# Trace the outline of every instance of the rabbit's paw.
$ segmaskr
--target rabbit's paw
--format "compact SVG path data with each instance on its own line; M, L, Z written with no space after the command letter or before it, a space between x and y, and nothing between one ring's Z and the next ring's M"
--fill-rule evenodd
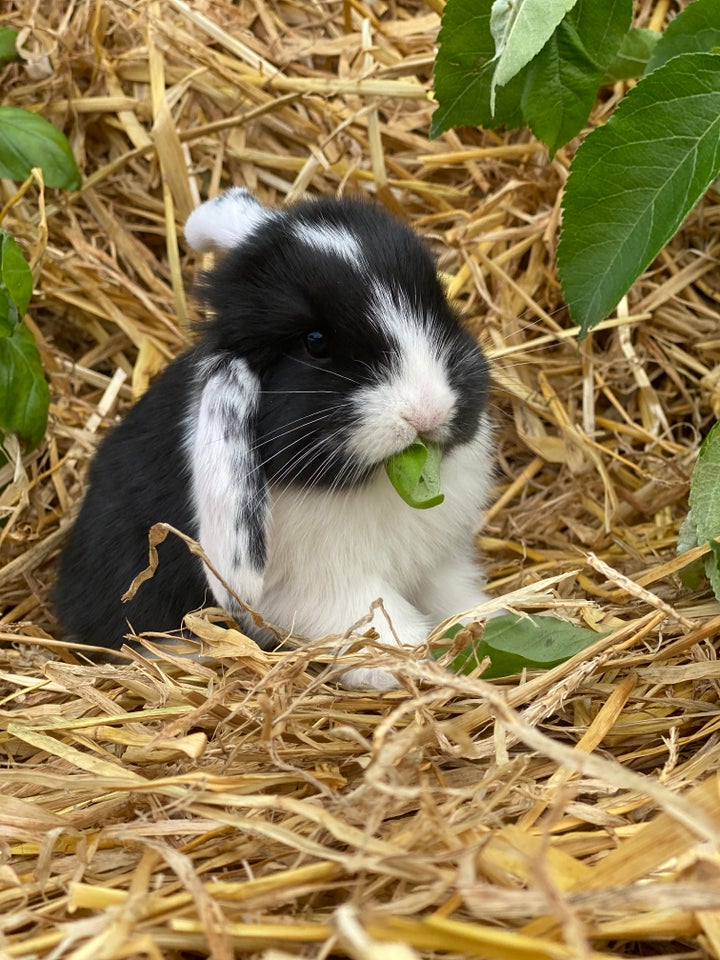
M337 679L338 683L346 689L364 691L385 692L400 689L401 685L395 676L389 671L379 668L354 667L344 671Z

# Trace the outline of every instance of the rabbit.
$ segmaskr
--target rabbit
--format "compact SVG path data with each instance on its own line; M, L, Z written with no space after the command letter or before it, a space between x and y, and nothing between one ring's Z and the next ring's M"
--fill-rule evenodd
M474 548L474 529L486 504L493 476L493 432L488 411L489 363L448 300L430 254L416 234L371 200L315 198L278 210L265 207L245 188L234 187L194 209L185 226L185 239L194 250L222 252L222 260L201 280L199 295L209 313L196 344L172 363L100 445L90 469L86 496L61 558L54 600L59 621L68 639L117 650L130 626L137 632L179 629L186 611L217 604L250 631L245 612L221 581L176 537L160 545L158 572L125 604L120 597L147 563L149 526L163 520L196 538L225 583L268 621L308 638L342 633L374 609L371 621L382 642L416 646L445 618L484 602ZM419 438L441 445L443 503L428 510L413 509L401 499L385 473L384 462ZM339 681L351 689L393 689L398 678L378 668L351 668Z

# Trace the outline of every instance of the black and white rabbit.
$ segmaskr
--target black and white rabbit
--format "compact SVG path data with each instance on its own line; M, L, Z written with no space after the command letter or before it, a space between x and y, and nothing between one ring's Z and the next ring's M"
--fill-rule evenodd
M367 614L374 599L383 598L371 622L384 642L418 645L442 619L483 601L472 536L485 504L492 473L492 433L486 409L489 380L487 362L446 298L431 257L414 233L371 202L325 199L302 202L280 211L265 208L245 189L233 188L192 212L184 235L194 249L227 251L203 284L202 295L210 315L197 345L173 362L102 444L90 469L87 494L61 560L54 605L68 638L117 649L130 625L136 631L177 629L188 610L217 603L243 623L244 613L224 587L176 537L159 547L160 567L127 604L119 599L147 560L149 526L165 520L198 539L215 568L239 596L270 621L312 638L343 631ZM383 469L386 458L405 449L419 437L442 445L442 504L426 511L413 509L399 497ZM391 688L397 680L380 670L356 668L345 673L342 683L353 688Z

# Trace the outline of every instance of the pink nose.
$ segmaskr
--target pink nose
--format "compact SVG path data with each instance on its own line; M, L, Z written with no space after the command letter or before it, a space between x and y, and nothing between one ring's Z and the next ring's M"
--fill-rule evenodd
M428 434L446 425L452 408L436 404L429 404L422 407L412 407L403 411L402 416L419 434Z

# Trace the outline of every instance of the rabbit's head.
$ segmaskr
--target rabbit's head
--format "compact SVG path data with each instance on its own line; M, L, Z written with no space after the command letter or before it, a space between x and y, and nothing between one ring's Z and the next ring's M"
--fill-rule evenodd
M390 456L403 450L418 438L449 448L473 438L484 410L489 381L486 360L447 299L430 254L415 234L376 205L361 201L322 199L303 202L280 212L264 208L245 189L233 188L196 209L184 228L189 243L197 249L226 251L219 265L204 278L201 295L212 313L204 332L208 356L243 358L257 389L253 431L268 483L344 487L360 484Z

